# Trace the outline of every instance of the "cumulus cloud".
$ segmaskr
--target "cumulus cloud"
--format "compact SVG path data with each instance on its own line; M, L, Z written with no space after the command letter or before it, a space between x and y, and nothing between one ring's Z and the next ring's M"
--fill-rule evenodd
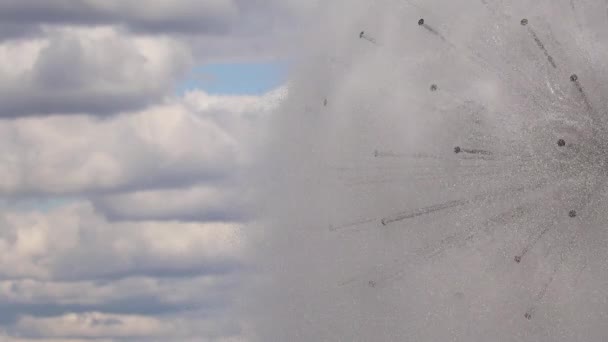
M7 326L6 341L17 341L43 337L51 340L93 338L87 334L69 333L63 335L39 327L56 324L67 315L85 315L89 312L99 312L105 315L134 315L144 318L160 315L173 315L177 321L187 312L196 311L192 321L208 317L208 327L192 334L215 340L237 336L241 323L230 322L231 329L224 331L216 324L223 319L236 287L237 274L245 269L246 261L241 257L244 246L243 221L247 220L249 196L241 186L242 176L251 160L254 143L265 132L257 129L285 94L284 88L262 96L212 96L200 91L189 92L181 98L168 99L162 105L101 120L85 115L63 115L5 120L0 123L0 128L5 134L4 157L1 170L6 173L4 188L6 199L0 225L0 244L3 250L0 292L5 300L2 305L11 309L0 315L0 326ZM178 334L173 327L163 333L152 331L141 340L152 341L160 334L159 342L169 337L187 341L190 337ZM99 328L84 324L74 328L94 334ZM119 340L120 331L109 330L99 334ZM43 201L56 203L40 210ZM69 197L54 199L54 195ZM22 209L18 203L27 202Z
M73 1L0 1L0 194L0 307L0 340L9 342L50 341L245 341L242 330L245 323L231 310L234 294L249 266L243 254L248 245L245 235L255 201L246 185L258 143L266 138L266 118L285 95L286 87L261 96L217 96L196 90L177 95L178 84L193 67L214 59L217 63L283 57L312 2L292 1L153 0L148 2L83 0Z
M233 1L213 0L180 0L176 1L162 0L155 0L147 2L145 7L138 1L98 0L90 0L42 2L33 0L17 1L10 0L0 3L0 20L7 22L13 22L32 25L53 24L105 25L110 24L123 25L132 30L139 31L162 32L208 32L212 33L225 31L236 18L239 10Z
M241 324L228 318L234 292L241 282L244 263L242 253L245 242L242 235L243 225L224 223L184 223L173 221L109 222L97 213L89 203L72 203L49 211L3 212L0 219L1 272L0 277L0 306L6 309L0 313L0 335L4 341L23 341L32 338L54 341L108 337L113 341L137 337L147 341L203 337L215 341L219 337L239 336ZM122 327L118 331L112 322Z
M6 22L2 21L0 24L0 42L3 41L17 40L27 38L31 38L42 34L42 30L40 27L23 25L16 23Z
M296 26L294 21L301 21L316 3L312 1L291 0L287 1L265 0L249 1L233 0L155 0L146 2L146 6L141 6L140 2L133 0L123 1L113 0L109 1L97 0L60 1L44 2L32 0L19 1L11 0L0 3L0 21L12 29L3 31L6 39L41 33L41 28L48 26L52 27L69 25L84 26L99 26L110 25L122 28L137 34L164 34L193 37L198 36L223 37L229 40L240 36L239 42L243 43L252 38L265 40L268 48L277 48L267 42L276 38L273 34L277 31L292 31ZM207 47L211 52L214 48Z
M147 109L102 120L86 115L20 119L0 122L0 136L2 155L0 159L0 192L11 195L97 193L175 188L201 183L221 182L229 186L251 160L255 141L264 134L260 127L267 118L267 113L274 108L282 96L284 89L259 97L210 96L200 91L189 93L182 99L173 99Z
M119 338L130 337L155 336L167 335L171 327L166 321L162 321L148 317L144 317L131 315L112 315L93 312L78 315L76 314L67 314L59 317L49 318L43 318L25 317L19 320L16 328L27 330L33 335L52 337L85 337L89 338L110 337L114 336Z
M218 61L284 57L293 44L293 34L304 29L317 2L296 0L285 1L269 0L179 0L175 1L163 0L148 1L143 8L138 1L115 1L89 0L44 2L27 0L23 1L10 1L0 3L0 22L5 23L7 30L3 31L6 39L13 39L17 37L43 35L43 29L48 27L77 26L84 27L111 26L125 30L135 34L152 35L162 34L183 41L192 48L199 61Z
M112 338L117 340L158 341L165 339L190 341L196 338L200 341L228 341L239 336L238 326L233 322L227 319L222 321L210 322L203 319L195 319L191 317L153 317L137 315L123 315L107 314L96 312L89 312L80 314L70 314L49 318L41 318L25 316L18 321L15 327L16 332L24 331L28 337L63 338L88 338L92 339L105 338Z
M177 80L192 64L190 53L184 45L166 38L128 37L109 27L99 28L64 28L52 30L43 38L13 41L0 44L0 75L2 75L0 100L3 104L0 113L0 117L17 117L27 115L62 114L71 113L110 114L144 107L161 101L167 92L172 90Z
M92 191L127 190L145 187L159 188L184 185L228 177L239 161L239 144L236 138L209 118L196 116L179 103L169 103L129 115L124 115L100 121L90 116L36 118L0 122L0 129L6 142L2 147L4 154L0 171L3 175L0 189L8 194L31 193L53 193L57 194Z
M57 24L70 25L121 25L135 32L218 34L245 28L253 28L254 32L272 25L279 21L287 22L291 19L302 17L302 13L315 5L314 1L291 0L287 1L267 0L246 1L240 0L150 0L142 8L141 3L134 0L88 0L43 2L32 0L8 0L0 4L0 21L25 25Z
M159 220L172 220L176 219L190 221L221 221L225 222L244 221L251 215L247 210L248 194L242 189L238 189L232 184L222 187L218 184L214 187L200 185L179 189L146 190L98 197L95 201L95 207L111 220L140 220L144 219Z
M4 310L0 316L3 323L12 322L21 315L54 316L72 312L98 311L119 314L164 314L190 310L194 308L204 308L210 313L224 310L223 305L231 300L230 293L240 279L236 273L230 274L213 274L165 278L150 276L140 277L136 276L114 280L53 281L25 279L0 280L0 288L3 294L2 306L11 310Z
M131 275L148 275L168 276L227 272L238 265L242 241L239 236L241 227L226 223L190 223L168 222L125 222L110 224L87 203L76 203L48 212L5 213L2 217L2 227L0 243L2 247L1 269L0 273L4 279L27 278L62 280L119 278Z

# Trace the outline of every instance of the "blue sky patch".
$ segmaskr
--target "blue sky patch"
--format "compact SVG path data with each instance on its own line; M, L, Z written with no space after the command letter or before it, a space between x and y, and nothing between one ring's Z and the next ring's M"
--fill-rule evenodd
M200 89L211 94L218 95L261 95L282 85L286 79L288 67L287 63L283 62L261 62L259 63L223 63L209 64L195 68L190 76L178 86L178 93L182 94L187 91L196 89Z
M32 211L36 211L46 213L64 206L72 204L78 201L78 198L62 197L41 197L37 198L30 198L20 199L9 201L4 201L0 202L0 206L4 206L13 210L29 212Z

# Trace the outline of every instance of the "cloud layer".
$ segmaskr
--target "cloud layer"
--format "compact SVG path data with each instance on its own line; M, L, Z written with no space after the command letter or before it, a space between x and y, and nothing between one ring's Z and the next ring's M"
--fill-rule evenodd
M6 24L36 27L44 25L79 25L83 26L114 25L139 33L157 33L222 34L247 27L258 30L262 28L273 28L273 22L277 20L288 21L289 17L300 17L302 10L312 7L312 4L300 1L279 1L273 0L263 1L222 0L152 0L142 7L140 3L134 0L121 1L117 0L89 0L41 2L33 0L8 0L0 4L0 20Z
M141 108L161 100L166 93L173 89L178 77L188 70L192 62L186 47L169 39L126 37L113 28L82 29L78 28L51 29L44 38L6 43L0 46L0 68L3 106L0 114L5 117L15 117L27 115L80 113L97 114L109 114Z
M215 97L196 91L153 107L100 120L91 115L63 115L14 119L0 122L5 135L0 169L4 175L1 188L5 198L0 220L0 290L5 300L1 305L8 309L0 317L0 326L6 327L7 338L108 338L113 341L134 338L184 341L201 335L213 340L242 334L241 325L227 317L237 286L250 263L243 257L247 224L252 217L251 204L253 199L244 186L243 177L251 161L254 144L261 132L254 132L285 91L280 90L260 97ZM97 322L121 321L115 325Z
M269 63L288 55L284 43L296 32L308 5L300 6L298 2L197 0L162 1L99 1L95 0L42 2L25 0L0 2L0 192L0 341L243 341L245 323L234 312L235 293L251 267L243 252L248 246L245 233L253 216L251 208L254 201L245 181L259 140L264 138L266 118L286 94L285 87L260 96L210 95L199 89L178 95L179 84L189 78L191 70L208 62L268 59Z

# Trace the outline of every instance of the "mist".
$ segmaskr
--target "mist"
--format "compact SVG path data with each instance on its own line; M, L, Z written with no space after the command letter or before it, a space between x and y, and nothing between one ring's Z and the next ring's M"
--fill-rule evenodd
M298 46L287 95L264 130L255 176L259 218L250 233L251 257L257 270L244 299L251 338L256 341L597 341L608 338L607 206L608 109L608 18L606 1L560 0L519 1L481 0L332 0L318 6L313 25L294 45Z

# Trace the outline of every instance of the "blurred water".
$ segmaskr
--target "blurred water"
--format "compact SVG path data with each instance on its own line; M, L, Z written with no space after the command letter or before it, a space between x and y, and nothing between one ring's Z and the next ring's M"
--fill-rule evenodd
M608 339L607 209L608 105L608 20L606 2L597 0L382 0L331 0L318 12L318 25L302 42L298 68L292 78L287 99L275 116L260 168L261 219L255 255L265 274L254 300L254 332L261 341L600 341Z

